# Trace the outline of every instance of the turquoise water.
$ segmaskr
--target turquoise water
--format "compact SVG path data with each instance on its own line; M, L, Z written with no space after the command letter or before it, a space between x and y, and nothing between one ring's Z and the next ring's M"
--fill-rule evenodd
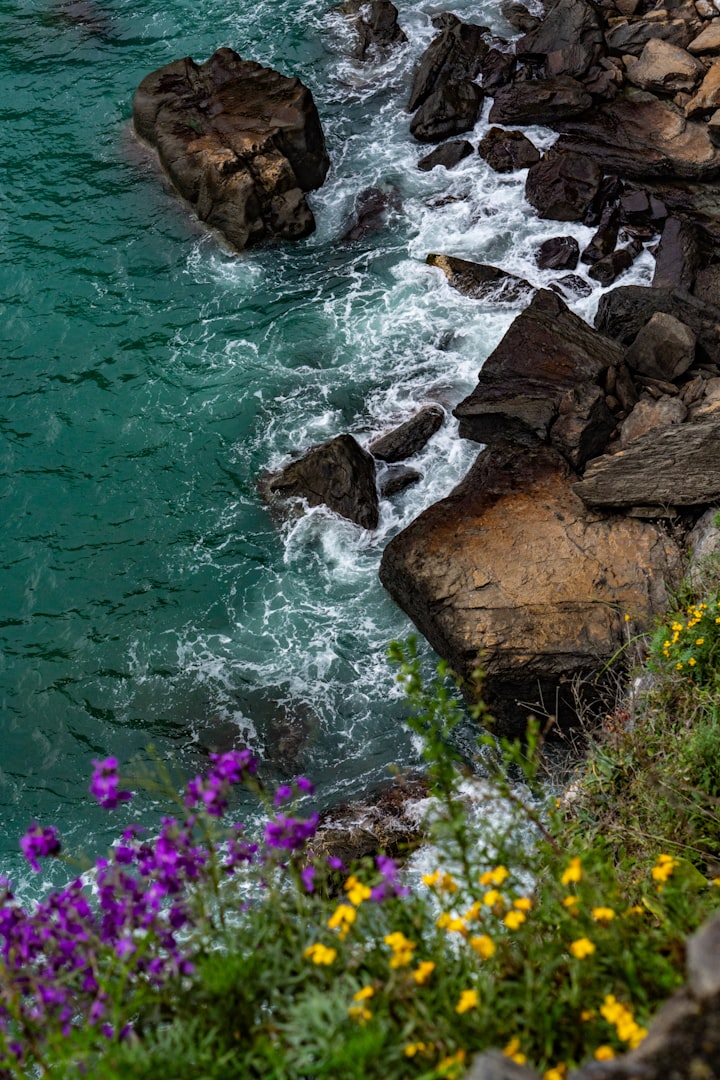
M86 794L91 758L116 753L124 762L152 743L181 777L196 772L208 750L248 743L262 756L266 773L278 779L304 772L316 779L324 804L363 791L385 776L389 765L414 763L417 751L401 723L404 708L383 655L388 641L413 629L376 580L380 554L389 537L459 480L478 448L457 441L451 422L420 457L424 483L383 505L380 528L369 535L319 509L278 520L258 495L257 480L296 450L346 430L365 440L432 399L451 407L472 387L476 371L515 313L462 299L422 262L428 250L445 250L527 272L534 244L558 230L535 220L522 198L522 176L496 177L475 157L453 173L419 174L403 108L415 59L432 36L433 3L398 5L411 44L385 65L362 67L346 61L347 33L325 0L165 0L110 0L94 3L0 2L5 156L1 266L3 307L2 484L4 527L0 558L0 868L23 878L16 840L31 819L57 823L69 839L93 852L112 827ZM146 73L184 54L203 60L222 44L304 80L315 94L334 167L323 189L311 197L319 229L301 244L230 256L176 201L131 135L132 92ZM357 194L371 184L396 189L404 206L380 235L343 244ZM482 20L482 4L458 3L451 10ZM135 813L152 822L158 808L142 802Z

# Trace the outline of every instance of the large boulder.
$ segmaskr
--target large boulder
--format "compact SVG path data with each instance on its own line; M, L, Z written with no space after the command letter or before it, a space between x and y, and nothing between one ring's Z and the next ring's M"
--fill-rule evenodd
M429 508L391 542L383 553L380 580L433 646L461 677L468 678L478 663L486 673L484 694L502 733L524 733L528 709L523 703L541 702L562 721L573 715L570 681L610 658L624 644L624 613L631 612L635 625L643 629L667 603L665 582L672 581L680 561L678 548L655 525L637 520L588 514L572 489L572 473L557 451L547 447L524 449L501 443L482 452L466 478L447 498Z
M199 66L190 57L172 62L143 78L133 100L133 121L138 136L157 150L160 162L177 190L192 206L200 219L221 233L233 248L240 250L267 238L301 239L314 230L314 219L305 199L305 193L322 185L330 165L320 121L311 93L297 78L289 78L255 62L243 60L232 50L224 47Z
M452 169L473 152L473 146L466 140L452 140L442 144L418 161L417 166L421 171L430 171L437 166L441 166L447 169Z
M700 255L698 239L698 230L694 223L671 216L666 221L656 255L656 265L652 283L654 287L678 287L688 290L692 290L700 261Z
M368 448L376 459L389 463L399 462L418 453L443 424L446 415L443 407L437 404L430 404L421 409L409 419L368 444Z
M557 0L550 7L540 25L519 39L516 46L516 54L520 59L539 60L544 62L550 75L582 76L604 52L605 47L600 17L596 5L586 0Z
M489 28L463 22L454 15L447 13L434 18L433 23L440 31L430 44L421 58L414 77L407 110L413 112L428 99L430 95L447 83L467 79L471 81L477 77L483 60L490 49L484 37L489 34Z
M694 363L696 348L696 338L691 329L672 315L659 311L654 313L650 319L639 331L636 337L626 351L625 360L630 370L643 376L672 383L687 371Z
M574 395L582 413L589 413L587 431L578 444L567 448L576 465L603 449L615 424L607 409L597 408L592 403L610 365L620 366L623 359L622 350L574 314L554 292L541 289L527 307L514 321L479 373L477 386L453 411L460 421L459 434L483 444L509 438L520 444L531 445L556 437L558 448L565 450L562 432L568 428L568 412ZM561 403L563 420L557 433L554 427L561 415Z
M290 463L268 482L268 490L287 498L301 498L311 506L325 505L338 514L367 529L376 529L379 518L379 506L376 481L376 471L374 457L361 447L351 435L345 434L312 448L299 459Z
M674 507L704 507L717 504L720 500L720 419L708 419L685 423L655 431L635 440L625 449L597 459L588 466L582 481L575 485L575 491L589 507L633 508L634 512L661 510L665 512Z
M450 285L464 295L474 299L491 298L495 300L513 303L530 297L534 290L528 281L492 265L482 264L443 254L431 253L426 257L427 264L436 267L444 272Z
M357 42L352 54L356 59L385 58L392 48L407 41L407 37L397 22L398 12L391 0L345 0L338 9L349 18L353 25L357 35Z
M530 140L520 131L508 131L492 126L478 144L478 153L496 172L505 173L527 168L536 163L540 160L540 153Z
M673 316L692 330L696 337L699 348L708 360L713 361L720 353L720 308L713 307L682 289L662 288L649 288L642 286L629 285L618 287L604 294L600 300L595 320L595 327L603 334L626 346L633 342L641 328L645 326L656 312L664 312Z
M701 63L687 51L661 39L653 38L647 42L638 58L628 65L627 74L628 80L642 89L654 92L671 94L681 91L692 91L705 72Z
M588 155L557 151L554 146L545 155L541 161L529 168L526 183L525 194L528 201L538 212L541 218L563 221L583 221L599 192L603 177L602 167Z
M579 81L568 76L515 82L497 89L489 115L491 124L517 125L528 124L547 124L553 126L562 119L584 113L592 104L592 98Z
M440 142L453 136L472 130L479 118L484 93L477 84L467 79L444 83L429 95L415 113L410 124L410 132L419 142Z

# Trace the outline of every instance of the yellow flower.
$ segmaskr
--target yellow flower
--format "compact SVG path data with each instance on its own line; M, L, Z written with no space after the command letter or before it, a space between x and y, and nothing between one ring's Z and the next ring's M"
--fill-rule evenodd
M492 957L496 950L496 946L492 939L487 935L475 936L470 938L470 944L482 959L488 959Z
M688 661L688 665L692 667L696 665L696 661L694 657L691 656Z
M652 868L651 873L653 880L660 882L665 882L672 876L674 869L678 864L678 861L671 856L666 854L661 854L658 858L656 865Z
M504 917L504 924L511 930L517 930L526 920L526 915L521 911L511 911Z
M580 1014L580 1018L581 1022L587 1022L595 1017L595 1010L589 1009L583 1009Z
M393 954L389 962L391 968L395 969L407 966L412 962L414 950L417 946L408 939L400 932L395 932L385 936L384 942L392 948Z
M450 874L444 872L437 883L438 888L442 891L452 894L456 892L458 888L457 884Z
M426 1043L422 1042L417 1042L415 1043L407 1044L404 1049L404 1054L409 1057L413 1057L419 1054L424 1054L430 1049Z
M350 901L356 907L371 896L371 889L359 881L356 877L351 875L345 882L344 887Z
M645 915L645 909L640 905L632 905L625 913L626 916L635 915Z
M480 901L475 901L469 909L464 914L463 918L467 921L471 921L477 919L480 914L482 906Z
M631 618L630 614L626 613L624 615L624 620L625 622L629 622L631 619Z
M478 1001L478 992L474 989L463 990L455 1010L459 1015L477 1007Z
M329 965L333 963L337 955L337 951L333 948L330 948L320 943L315 943L304 950L303 957L310 959L317 965Z
M504 1049L503 1054L515 1062L520 1065L525 1064L527 1059L525 1055L519 1052L520 1043L518 1037L513 1037Z
M696 640L695 644L699 646L703 645L704 643L704 637L700 637Z
M467 934L467 928L463 919L456 916L448 916L444 919L442 928L446 929L448 933L456 933Z
M429 978L436 966L434 962L430 961L423 961L418 966L411 974L413 978L418 985L423 985Z
M570 951L575 958L579 959L583 959L591 955L596 951L596 947L592 941L587 938L581 938L572 942L569 947Z
M543 1075L543 1080L564 1080L567 1073L567 1065L561 1063L545 1071Z
M612 908L599 906L592 909L591 915L594 920L600 922L609 922L615 918L615 912Z
M505 866L500 865L489 871L484 872L479 879L479 883L484 886L491 885L499 886L503 884L505 880L509 877L509 873Z
M580 857L572 857L569 863L561 878L561 884L566 885L573 883L578 883L582 878L582 867Z
M440 874L439 870L435 870L432 874L426 874L422 875L422 881L427 887L432 887L437 884L440 878Z
M342 903L329 918L327 924L330 929L338 929L341 940L344 940L356 918L356 911L354 907Z
M355 1005L348 1008L348 1015L357 1022L362 1025L372 1018L372 1012L362 1005Z
M464 1071L464 1064L466 1057L466 1050L460 1049L453 1055L447 1057L440 1062L436 1069L437 1075L448 1080L459 1080L462 1071Z
M576 895L568 895L562 902L563 906L569 909L572 915L577 915L579 910L580 897Z
M599 1061L610 1060L615 1057L615 1052L609 1045L601 1045L594 1051L594 1058Z
M513 907L521 911L529 912L532 908L532 901L527 897L520 897L513 900Z
M374 988L372 986L368 985L357 991L353 996L353 1000L360 1002L367 1000L373 996L375 992Z
M713 878L710 883L711 885L716 887L720 887L720 876Z
M504 896L496 889L490 889L483 897L483 903L487 906L491 908L504 903Z

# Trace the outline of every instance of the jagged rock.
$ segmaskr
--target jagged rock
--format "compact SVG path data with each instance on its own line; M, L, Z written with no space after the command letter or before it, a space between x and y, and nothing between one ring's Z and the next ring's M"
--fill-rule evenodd
M620 209L623 222L632 225L649 225L656 232L668 215L667 208L664 203L644 189L638 188L630 188L623 193L620 199Z
M549 8L540 25L520 39L516 45L516 55L521 59L544 61L549 75L566 75L579 77L585 74L604 52L605 48L601 22L595 5L585 0L557 0Z
M486 444L501 439L511 439L520 444L530 445L547 439L558 416L561 402L568 401L568 395L592 385L600 385L610 364L620 365L623 358L622 351L613 343L595 331L570 311L560 298L548 290L541 290L514 321L479 373L477 387L453 411L460 422L459 435ZM584 444L594 442L589 435L576 441Z
M701 183L675 179L663 181L654 180L645 182L648 193L664 204L669 214L693 221L697 226L713 244L720 242L720 183L713 180L706 180ZM709 130L710 124L705 127Z
M588 92L597 100L613 100L622 87L624 80L624 69L620 60L603 56L597 64L590 68L583 78L583 84Z
M528 297L533 291L533 287L526 280L495 267L441 254L430 253L426 258L426 264L436 267L444 272L450 285L465 295L474 299L491 298L508 302L515 302L524 297Z
M556 280L558 281L549 283L548 288L562 296L572 299L589 296L593 290L591 285L584 279L578 275L570 274Z
M616 23L605 34L605 40L608 51L619 56L630 55L639 56L649 40L656 39L664 40L680 48L688 49L694 30L693 25L682 19L673 18L651 21L644 16L637 19Z
M564 133L555 147L589 155L607 172L615 172L628 177L646 177L663 176L697 178L712 177L720 172L720 153L711 141L705 124L686 119L683 112L671 103L639 91L600 106L584 116L554 121L552 125Z
M421 171L430 171L439 165L447 169L452 169L461 161L473 152L472 144L465 140L457 140L444 143L418 161L417 166Z
M691 222L687 222L675 217L669 217L666 221L656 255L656 265L652 283L654 287L678 287L688 290L692 289L697 271L700 257L696 225Z
M483 98L482 89L474 82L465 79L445 83L427 97L411 119L410 131L417 140L423 142L438 142L473 129L479 117Z
M345 803L322 811L317 831L312 843L312 849L326 857L339 858L347 866L360 859L382 853L391 857L401 856L423 839L424 831L420 817L412 808L430 795L427 777L405 772L384 786L369 793L366 798Z
M663 396L658 399L641 399L634 407L630 414L621 424L619 441L621 450L625 448L633 441L645 435L654 430L683 422L687 416L687 407L676 397Z
M553 147L540 162L529 169L525 191L528 202L537 209L541 217L560 221L582 221L600 189L603 173L602 167L588 156L558 151Z
M642 244L638 242L632 243L601 258L590 267L588 275L605 287L611 284L623 273L632 266L635 259L642 249Z
M708 132L711 140L715 146L720 146L720 109L717 109L708 120Z
M368 444L368 449L376 459L390 463L399 462L419 452L444 423L445 411L440 405L431 404L421 409L411 418Z
M516 30L522 33L527 33L533 31L539 26L541 21L537 16L530 13L525 5L511 0L502 0L500 7L502 15L511 26Z
M315 229L313 216L303 194L322 185L329 166L321 124L310 92L297 78L288 78L257 63L241 59L232 49L222 48L201 66L188 57L171 63L145 77L136 91L133 103L133 122L138 136L156 148L160 162L177 190L192 206L200 219L221 233L237 251L266 238L301 239Z
M489 33L488 28L463 22L455 16L447 13L432 21L436 27L440 23L440 32L433 40L421 58L415 74L408 104L408 111L413 112L435 92L447 83L475 79L479 73L481 64L489 49L485 36Z
M387 467L378 478L378 482L381 495L386 498L392 497L421 480L423 475L419 470L401 465L393 465Z
M492 47L481 63L482 88L488 95L499 88L512 82L516 65L514 53L504 52Z
M407 41L407 37L397 22L398 12L391 0L344 0L339 9L344 14L351 18L359 39L352 55L357 59L364 60L373 55L381 58L387 55L392 48Z
M604 391L601 386L586 382L564 392L558 403L558 416L550 429L550 442L576 470L581 470L586 461L603 453L616 426L615 419L607 404Z
M604 209L597 231L583 251L580 257L584 264L592 265L613 252L617 242L620 220L620 213L617 207L609 206Z
M584 113L592 104L592 98L580 82L567 76L518 82L497 88L489 115L490 123L512 125L535 124L547 124L553 126L562 119Z
M713 505L720 500L720 418L682 424L652 432L632 442L625 450L596 459L587 467L583 480L575 485L575 490L587 505L593 507L697 507Z
M478 145L478 153L496 172L505 173L527 168L540 161L541 156L538 150L522 132L516 131L505 131L501 128L491 127Z
M650 319L655 312L663 312L672 315L691 329L696 336L699 348L711 362L720 352L720 309L706 304L691 294L681 289L664 289L630 285L616 288L601 296L595 320L595 327L602 333L627 346L634 340L640 330Z
M627 69L627 79L642 89L656 92L672 94L681 91L692 91L703 75L704 71L702 64L687 51L661 39L653 38L646 43L640 55Z
M381 563L380 580L433 646L463 678L480 662L486 674L484 693L502 734L524 734L526 714L517 704L543 700L559 711L561 723L574 714L568 679L592 669L624 644L622 611L632 610L642 628L668 603L664 582L673 580L680 562L678 549L656 526L629 518L588 515L572 489L572 473L559 454L549 446L524 449L502 443L484 450L462 483L447 498L429 508L387 546Z
M380 231L384 228L390 212L399 211L401 207L400 198L396 190L387 191L377 188L366 188L358 194L355 207L355 222L341 238L345 241L354 241Z
M294 497L304 499L312 506L325 505L340 515L367 529L376 529L379 517L375 462L373 456L361 447L351 435L345 434L312 448L298 460L292 462L268 482L268 490L288 498Z
M720 52L720 25L716 22L712 22L705 26L699 35L693 38L688 45L688 51L694 54L703 55Z
M693 290L694 295L704 303L720 307L720 264L716 263L698 271L696 275Z
M715 61L708 70L704 77L702 82L693 98L686 104L685 111L687 116L693 116L697 113L707 112L717 109L720 104L720 61Z
M579 256L579 244L573 236L551 237L542 243L535 256L537 265L540 269L573 270L577 267Z
M653 314L649 320L639 331L634 340L626 351L625 358L630 370L649 377L673 382L688 370L695 359L696 339L691 329L672 315L660 311Z

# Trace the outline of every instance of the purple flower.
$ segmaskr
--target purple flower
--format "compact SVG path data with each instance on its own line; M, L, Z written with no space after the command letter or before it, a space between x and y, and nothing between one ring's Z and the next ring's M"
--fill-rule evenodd
M254 775L257 769L257 762L248 749L240 751L230 751L222 755L214 754L209 755L213 765L205 777L198 776L189 782L186 788L185 804L189 809L201 804L209 815L220 817L227 808L230 786L240 782L245 776Z
M274 806L279 807L282 803L291 799L293 795L293 792L291 787L287 785L280 785L277 789L274 798Z
M341 859L337 857L333 856L327 856L327 862L328 866L333 870L345 872L347 868Z
M122 802L127 801L132 798L132 792L119 789L118 762L117 757L109 757L101 761L93 760L94 769L89 789L91 794L95 797L102 807L109 809L114 809Z
M404 896L409 895L410 890L400 886L398 876L398 867L394 860L384 855L378 855L376 859L376 865L383 880L371 889L371 901L382 902L389 896Z
M298 819L279 814L274 819L266 823L264 835L265 842L268 847L289 850L296 850L302 847L315 833L320 816L315 812L309 819Z
M301 776L296 779L295 783L299 791L311 795L314 793L314 786L311 781L306 778Z
M304 886L307 892L312 893L314 890L314 879L316 871L314 866L310 865L302 869L300 876Z
M20 840L20 848L34 871L39 873L40 867L37 860L41 857L52 856L59 854L61 847L58 831L54 826L41 827L36 821Z

